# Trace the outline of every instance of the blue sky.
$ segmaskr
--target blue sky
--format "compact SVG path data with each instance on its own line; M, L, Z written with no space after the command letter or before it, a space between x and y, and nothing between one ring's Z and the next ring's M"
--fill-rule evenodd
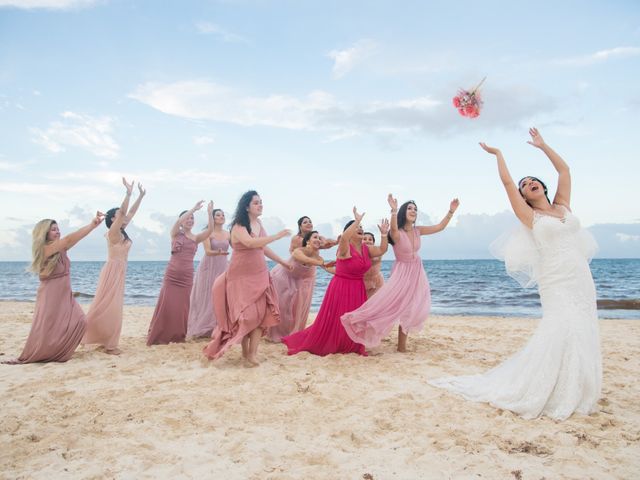
M121 202L120 175L142 181L149 191L131 230L136 241L131 259L166 259L169 252L168 228L177 214L201 199L211 199L230 216L241 192L257 188L265 203L264 222L269 230L293 226L300 215L309 215L325 234L336 234L354 204L366 212L367 226L388 212L386 193L417 201L424 222L438 222L456 195L462 203L449 230L423 242L425 258L489 257L488 244L514 221L492 159L476 145L481 141L501 147L515 178L533 174L555 186L555 175L544 155L526 144L528 126L534 125L573 168L573 210L598 237L602 256L640 257L640 216L635 185L640 174L637 134L640 99L640 6L636 1L502 2L426 2L330 1L316 2L249 0L158 2L148 1L0 0L0 198L3 221L0 227L0 260L22 260L30 257L30 229L42 217L58 218L65 232L84 223L96 209L105 210ZM483 115L473 120L460 117L450 104L457 88L475 86L485 75ZM75 259L104 259L104 239L96 232L72 252ZM195 221L204 226L204 212ZM286 240L275 247L285 252Z

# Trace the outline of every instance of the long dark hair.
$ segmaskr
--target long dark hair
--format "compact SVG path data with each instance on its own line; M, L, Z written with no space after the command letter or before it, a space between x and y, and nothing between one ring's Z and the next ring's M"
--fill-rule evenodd
M370 232L364 232L363 236L366 235L370 235L372 238L375 245L375 237L374 233Z
M319 233L318 232L314 230L305 234L303 238L302 245L304 247L306 247L313 234Z
M526 176L519 180L518 185L518 190L523 198L524 198L523 191L522 193L521 185L522 181L528 178L535 181L539 182L542 185L545 196L550 205L551 203L547 194L548 193L548 189L545 183L538 178L536 177L530 176ZM530 206L531 206L528 201L526 203Z
M119 209L119 207L114 207L106 212L105 219L105 226L109 229L111 226L113 222L116 213ZM125 241L130 241L130 239L123 226L120 230L125 239Z
M298 232L297 235L301 235L302 234L301 227L302 223L304 220L305 219L309 219L307 220L311 221L310 217L306 216L301 216L297 221L298 228Z
M258 195L257 191L253 190L249 190L242 195L239 200L235 211L233 219L231 223L231 228L235 225L239 225L245 227L250 235L251 233L251 228L249 216L248 209L253 197Z
M406 223L407 219L407 209L410 204L414 205L417 211L417 204L413 200L409 200L401 205L398 211L397 216L397 225L398 229L403 229ZM388 234L388 240L389 244L394 245L394 242L391 236L390 231Z
M343 229L343 232L347 230L355 221L356 220L352 220L348 221L345 225Z

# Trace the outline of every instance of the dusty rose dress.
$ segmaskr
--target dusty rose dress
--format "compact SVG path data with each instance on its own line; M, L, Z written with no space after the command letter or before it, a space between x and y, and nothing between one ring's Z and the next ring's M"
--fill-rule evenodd
M264 330L279 323L279 314L277 294L272 284L264 255L264 248L248 248L239 242L232 245L233 254L227 271L216 279L213 288L213 297L214 307L218 323L212 335L212 340L204 349L204 354L210 359L216 359L220 357L232 346L241 342L244 336L260 326ZM258 236L263 237L267 235L262 225Z
M66 251L60 251L58 262L52 274L47 277L40 276L40 285L37 292L33 319L30 332L21 355L17 359L7 362L12 363L53 362L65 362L70 359L82 339L85 329L85 314L72 295L70 280L70 263Z
M187 337L210 337L217 323L216 317L213 306L212 288L216 278L227 270L228 264L228 256L224 255L205 255L202 259L198 267L195 277L190 299L190 305L188 317ZM218 240L211 238L209 239L211 247L214 251L222 250L224 252L228 252L229 246L229 240Z
M267 334L270 341L280 342L282 337L301 330L305 328L311 305L316 274L316 266L303 264L292 258L288 261L295 267L290 271L278 264L271 272L271 278L278 297L280 316L280 324L270 328Z
M368 298L375 294L384 284L384 278L381 272L381 257L375 257L371 259L372 267L366 272L363 278Z
M173 342L184 342L186 335L190 296L193 279L193 261L197 248L197 243L181 232L173 239L171 257L166 269L162 287L149 328L147 340L147 345L166 344Z
M132 244L130 240L123 239L116 244L110 244L107 233L108 253L108 259L101 271L94 299L86 316L87 326L82 344L99 344L110 350L117 348L119 341L122 326L123 310L123 302L128 255Z
M377 346L384 337L388 335L394 325L399 324L405 334L421 332L430 310L431 300L429 283L420 257L418 253L421 245L421 237L416 227L410 233L399 229L399 239L393 247L396 259L389 280L379 291L359 308L343 315L341 321L352 340L363 344L368 348Z

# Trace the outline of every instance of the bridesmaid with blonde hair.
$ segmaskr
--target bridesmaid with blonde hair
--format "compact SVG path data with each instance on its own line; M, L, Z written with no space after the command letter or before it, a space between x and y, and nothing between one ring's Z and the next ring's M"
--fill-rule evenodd
M190 306L188 318L187 337L210 337L217 323L213 306L212 289L215 279L226 271L228 265L229 245L229 232L223 229L225 221L225 215L222 209L214 209L212 214L214 226L213 233L203 241L205 255L200 262L195 277L190 299Z
M122 181L126 189L126 193L120 207L108 210L105 219L105 224L109 230L106 235L108 252L108 259L101 271L94 299L86 317L87 328L82 343L87 344L96 344L104 348L105 353L118 355L122 352L118 347L122 325L125 282L127 267L127 259L132 242L124 229L135 215L146 192L138 182L139 195L129 211L129 203L133 190L134 182L128 183L123 176Z
M17 364L40 362L65 362L70 359L83 337L85 330L85 315L72 293L70 281L70 263L67 252L101 223L105 215L99 211L89 224L62 238L57 222L51 219L45 219L38 222L32 231L32 262L29 270L39 275L40 285L37 292L34 313L30 332L23 350L18 358L4 363Z
M192 209L182 212L171 230L171 256L165 272L163 283L152 319L149 328L147 339L147 345L166 344L173 342L184 342L187 331L190 297L193 280L193 262L198 244L210 236L213 230L213 202L208 203L208 228L195 236L191 231L194 224L194 212L202 208L205 201L201 200Z

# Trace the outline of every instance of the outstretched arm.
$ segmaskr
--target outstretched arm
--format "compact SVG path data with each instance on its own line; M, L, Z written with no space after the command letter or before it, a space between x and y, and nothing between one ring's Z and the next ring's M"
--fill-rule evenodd
M268 258L277 263L281 265L288 270L292 270L292 265L283 259L272 250L269 247L265 246L264 249L264 255Z
M459 200L455 197L450 203L449 210L442 220L438 224L429 226L423 226L417 227L420 235L427 235L439 232L445 229L448 225L459 205Z
M491 147L481 142L480 145L485 151L496 156L499 175L506 191L511 205L514 212L520 221L529 228L532 228L533 220L533 210L526 202L520 193L510 174L501 151L497 148Z
M349 247L349 243L351 238L355 233L359 227L362 219L366 213L359 214L356 207L354 205L353 209L353 213L355 221L345 230L339 238L337 253L337 258L347 258L350 252Z
M393 197L391 193L390 193L387 198L389 205L391 208L391 217L389 234L394 242L395 243L399 242L399 237L397 217L398 209L398 203L397 199Z
M544 140L536 128L530 128L529 133L532 140L527 142L531 145L543 151L549 159L558 173L558 185L556 194L553 200L554 204L563 205L570 209L571 179L569 165L553 149L544 142Z
M385 254L388 248L388 236L390 225L389 221L386 219L382 219L381 224L378 225L379 230L381 235L381 241L380 246L373 246L369 247L369 255L372 257L380 257Z
M191 209L179 216L177 220L172 227L170 233L172 240L179 232L180 224L189 216L193 214L197 210L201 209L204 204L204 200L199 200Z
M129 183L126 181L125 177L122 177L122 182L126 190L125 196L120 206L118 214L116 214L109 229L108 234L109 244L119 243L121 236L120 230L125 222L128 210L129 202L133 188L133 182Z
M319 257L313 257L307 256L304 252L304 247L301 247L294 250L292 253L293 258L300 263L314 265L322 267L325 263L323 259Z
M213 209L213 203L214 202L210 201L207 206L208 224L208 228L195 236L195 240L198 244L203 241L209 237L213 232L214 226L213 213L212 215Z
M140 183L138 183L139 194L133 205L131 207L127 214L127 217L125 223L130 223L130 222L137 212L140 205L143 197L146 195L146 191Z
M44 256L48 258L52 255L61 251L70 249L99 225L104 219L104 214L98 211L92 221L88 224L60 239L44 246Z
M253 237L250 235L245 227L236 224L232 229L231 233L232 243L239 242L248 248L261 248L275 241L285 237L291 235L291 231L287 229L282 230L276 234L263 237Z

